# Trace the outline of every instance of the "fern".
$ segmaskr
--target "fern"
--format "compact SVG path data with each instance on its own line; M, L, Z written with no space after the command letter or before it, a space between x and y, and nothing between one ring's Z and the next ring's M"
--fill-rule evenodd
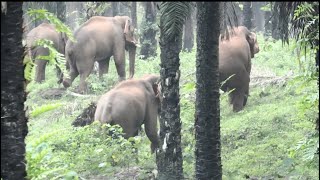
M31 113L31 117L35 117L45 112L46 112L56 109L61 106L65 104L59 103L55 103L57 104L50 104L41 106L34 109Z

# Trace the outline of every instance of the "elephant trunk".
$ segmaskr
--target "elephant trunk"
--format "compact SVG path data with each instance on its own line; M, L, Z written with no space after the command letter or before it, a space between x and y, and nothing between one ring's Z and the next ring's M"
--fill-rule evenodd
M129 77L130 79L133 78L134 74L135 66L135 62L136 48L135 46L131 46L129 49L129 69L130 73Z
M36 76L35 81L39 83L40 83L45 80L45 72L46 64L49 62L46 60L35 60L36 68Z

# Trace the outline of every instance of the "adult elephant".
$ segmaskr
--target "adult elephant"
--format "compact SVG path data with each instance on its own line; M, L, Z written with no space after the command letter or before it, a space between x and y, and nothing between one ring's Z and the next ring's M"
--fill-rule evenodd
M254 55L259 52L259 46L257 40L256 34L249 31L245 26L239 26L229 30L230 37L228 40L220 35L219 46L219 62L220 82L226 81L222 86L222 91L228 91L234 89L229 95L229 101L233 106L233 111L237 112L243 109L246 104L249 93L249 87L251 67L251 58L254 58ZM226 79L232 76L229 80Z
M90 74L93 68L95 60L99 62L99 77L101 78L103 74L108 73L109 63L110 57L113 56L120 81L126 79L125 66L125 50L129 51L129 65L130 73L129 78L132 78L134 74L134 69L136 49L136 41L134 37L134 28L132 25L131 19L127 16L118 16L112 17L94 16L82 25L74 34L76 42L67 41L66 50L66 58L70 65L70 77L64 79L63 84L66 88L70 86L76 77L80 74L80 85L79 87L80 93L87 93L87 86L86 79Z
M49 49L42 46L38 46L36 43L37 40L43 39L50 40L53 42L53 46L59 53L64 54L65 54L65 46L67 41L67 37L65 33L57 32L54 25L46 23L43 23L33 29L28 33L26 37L27 47L28 53L30 57L35 62L36 66L36 74L35 81L40 83L41 82L45 80L45 71L48 60L43 60L39 58L36 57L39 56L48 56L49 54ZM59 79L58 83L62 83L62 74L61 69L57 66L56 66Z
M159 143L157 132L157 122L159 103L160 103L158 87L159 75L146 75L139 79L132 79L120 82L116 87L109 91L105 94L98 100L97 107L95 113L95 120L113 125L117 124L121 126L125 134L124 137L127 138L132 137L138 135L138 132L142 124L144 124L147 137L148 137L151 142L151 153L158 147Z

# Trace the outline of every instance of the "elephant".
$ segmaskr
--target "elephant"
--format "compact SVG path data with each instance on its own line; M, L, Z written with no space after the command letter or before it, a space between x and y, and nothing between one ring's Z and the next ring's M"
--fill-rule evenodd
M151 142L151 152L153 153L159 145L159 138L157 132L157 118L159 114L160 103L159 94L160 92L158 87L159 75L148 74L139 79L129 79L121 82L112 89L105 94L101 96L97 103L96 112L95 110L94 120L99 122L103 124L106 123L113 125L118 124L123 128L125 138L133 137L138 135L139 130L142 124L144 124L147 137L148 137Z
M224 91L228 91L234 89L229 95L229 103L233 105L233 111L237 112L242 110L246 104L249 93L249 87L251 67L251 58L254 58L254 55L259 52L259 46L257 40L256 34L249 31L245 26L240 26L228 30L230 35L229 40L223 37L224 34L220 35L219 42L219 65L220 83L226 81L221 88ZM228 80L227 80L231 75L235 75Z
M36 74L35 81L39 83L44 81L45 79L45 69L48 62L48 60L46 60L36 59L37 56L48 56L49 54L49 49L41 46L36 46L35 42L40 39L45 39L50 40L53 42L53 46L59 53L64 54L65 54L65 46L68 39L65 33L60 32L56 31L55 26L51 24L45 23L43 23L33 29L27 34L26 38L27 46L27 50L30 57L35 63L36 65ZM58 83L60 84L62 81L62 77L63 75L60 68L56 66L57 70L57 74L59 79Z
M102 16L93 16L73 33L77 42L68 41L66 47L66 58L70 66L70 77L63 80L63 85L67 88L71 86L75 78L80 74L80 82L79 89L80 93L87 93L87 84L86 79L90 74L94 66L94 63L97 61L99 65L99 76L101 80L103 74L108 73L110 57L113 56L119 78L119 82L126 79L125 66L125 50L129 51L129 71L130 73L129 78L131 79L134 74L135 56L137 43L134 36L134 28L131 19L127 16L104 17Z

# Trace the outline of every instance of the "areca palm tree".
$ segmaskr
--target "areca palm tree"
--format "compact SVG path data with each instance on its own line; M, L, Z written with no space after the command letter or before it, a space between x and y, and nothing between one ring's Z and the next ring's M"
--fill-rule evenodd
M229 8L229 4L225 3L197 2L197 22L197 64L196 115L195 127L196 131L196 179L221 179L220 139L219 91L218 60L218 38L220 34L220 29L227 29L227 25L234 25L236 20L230 16L226 16L220 26L220 13L224 16L231 13L225 9ZM160 119L160 147L157 152L157 162L159 179L183 179L183 175L181 151L181 137L180 133L181 129L179 98L179 80L180 76L179 65L180 64L179 53L181 51L182 31L184 21L190 12L185 11L191 9L193 3L187 2L166 2L161 4L160 9L160 36L161 58L161 68L160 73L162 97ZM220 6L225 10L221 11ZM233 10L233 15L235 14L234 7Z
M183 179L182 157L181 140L181 122L180 118L179 91L179 86L180 72L179 68L180 62L179 54L182 47L182 30L185 19L191 8L191 4L188 2L163 2L160 6L160 43L161 52L160 56L161 60L161 67L160 74L162 94L160 118L160 147L157 151L157 154L158 179Z
M22 30L23 19L22 2L9 2L1 2L1 179L25 179L26 174L24 153L25 155L25 144L24 140L28 130L27 127L27 118L25 117L24 102L26 97L23 60L24 54L24 49L22 45L22 40L23 28Z

